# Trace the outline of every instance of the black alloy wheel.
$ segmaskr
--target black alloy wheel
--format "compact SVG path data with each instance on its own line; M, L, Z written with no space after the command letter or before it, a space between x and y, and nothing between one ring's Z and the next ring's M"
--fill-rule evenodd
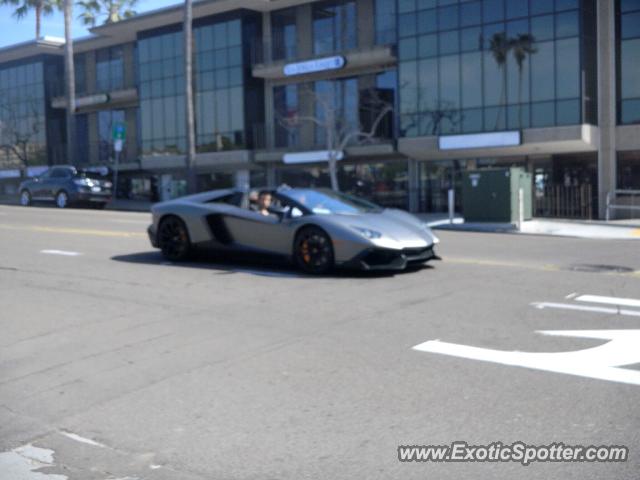
M323 230L317 227L304 227L296 236L293 255L297 265L307 273L316 274L323 274L329 272L334 266L334 253L331 239Z
M159 226L157 234L158 244L164 257L170 261L179 261L186 260L189 256L191 252L191 244L186 226L180 218L174 216L170 216L163 219Z

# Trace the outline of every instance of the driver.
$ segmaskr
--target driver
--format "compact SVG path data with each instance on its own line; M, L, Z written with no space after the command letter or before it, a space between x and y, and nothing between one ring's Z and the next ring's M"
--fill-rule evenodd
M260 214L266 216L273 215L269 210L271 206L272 202L272 194L267 191L261 191L258 196L256 207L256 211Z

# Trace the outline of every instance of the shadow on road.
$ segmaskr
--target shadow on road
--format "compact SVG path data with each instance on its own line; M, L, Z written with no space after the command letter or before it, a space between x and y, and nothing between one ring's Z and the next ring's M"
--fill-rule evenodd
M399 274L410 274L426 269L433 269L429 264L410 268L403 272L373 272L337 269L329 275L317 276L306 274L297 269L286 260L278 257L270 257L251 255L200 253L192 260L183 262L167 262L158 251L149 251L111 257L113 261L137 264L165 266L176 268L189 268L209 270L219 274L247 273L258 276L281 278L304 278L308 279L321 278L379 278L392 277Z

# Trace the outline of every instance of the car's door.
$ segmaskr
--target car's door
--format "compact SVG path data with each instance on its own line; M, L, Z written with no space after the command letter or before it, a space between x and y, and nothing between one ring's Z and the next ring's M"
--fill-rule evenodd
M73 172L67 168L55 167L51 170L51 173L45 187L44 188L48 197L49 198L54 199L56 194L62 189L66 189L68 182L72 179Z
M43 199L48 199L46 191L48 183L51 173L51 168L37 177L33 179L32 188L32 198L36 200Z
M263 251L276 254L289 254L291 251L291 235L288 219L283 219L275 215L266 216L251 210L239 208L235 208L229 210L224 216L224 222L232 240L237 246Z

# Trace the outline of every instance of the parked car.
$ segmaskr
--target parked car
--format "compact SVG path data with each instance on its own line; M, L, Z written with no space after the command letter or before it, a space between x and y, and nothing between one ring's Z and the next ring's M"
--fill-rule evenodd
M38 176L22 182L19 187L20 205L29 206L35 201L55 202L56 207L64 208L70 205L87 205L102 209L111 200L112 190L112 182L102 175L70 166L54 166Z
M147 229L151 244L162 251L163 256L170 261L185 260L196 248L208 248L224 252L238 251L279 255L291 259L305 272L317 274L326 273L334 267L342 267L366 270L402 270L411 265L418 265L437 258L434 248L439 241L427 225L411 214L402 210L382 208L363 199L326 189L296 188L285 187L274 190L263 190L259 195L268 195L271 200L269 208L258 211L250 205L252 194L238 190L216 190L157 204L152 207L153 224Z

